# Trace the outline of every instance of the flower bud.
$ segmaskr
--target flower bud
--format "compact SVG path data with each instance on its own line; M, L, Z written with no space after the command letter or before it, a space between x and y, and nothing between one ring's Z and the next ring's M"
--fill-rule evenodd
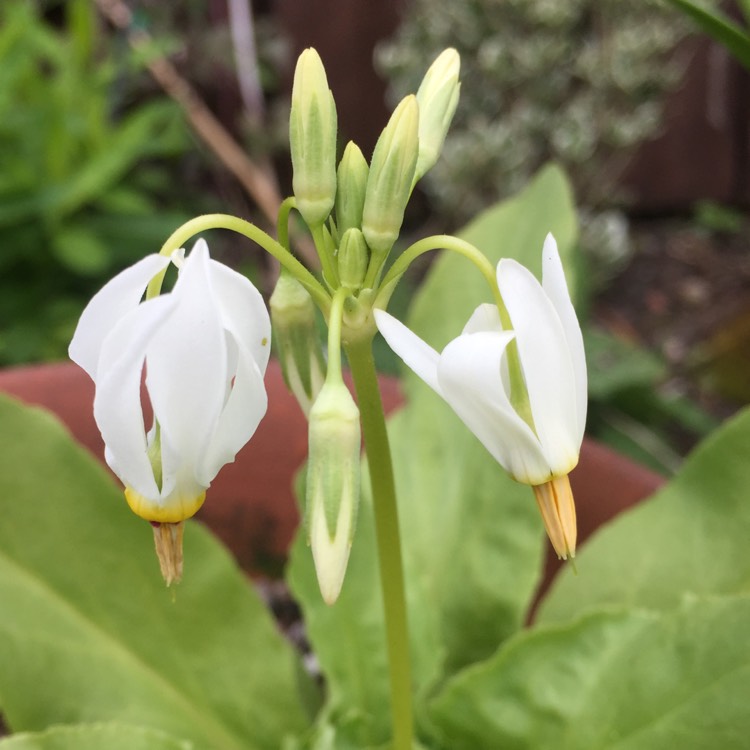
M362 228L366 241L373 252L382 255L388 253L399 234L405 210L411 191L418 154L419 109L416 99L412 94L401 101L380 136L374 150L368 178L363 213Z
M361 288L367 269L369 258L369 252L362 232L357 228L351 228L343 235L338 252L338 269L341 286L346 287L356 292Z
M335 203L336 209L336 223L340 236L343 236L348 229L361 227L363 209L369 169L366 161L357 145L350 141L347 145L337 171L338 184Z
M359 411L343 381L324 385L310 412L309 433L309 452L306 489L306 517L308 534L322 597L327 604L334 604L341 590L355 528L359 498L361 437Z
M430 67L422 81L416 96L419 107L419 153L414 182L420 179L437 161L446 135L458 103L460 84L458 80L460 68L460 57L456 49L450 48L443 51Z
M290 118L290 143L293 168L293 189L298 209L309 226L322 224L328 217L333 207L336 193L336 145L337 121L335 104L320 57L314 49L308 47L299 57L295 72L292 94Z
M279 360L281 364L284 380L305 414L309 414L311 405L319 393L325 378L325 365L315 324L315 309L310 295L299 282L286 272L282 272L270 300L273 333L276 339Z

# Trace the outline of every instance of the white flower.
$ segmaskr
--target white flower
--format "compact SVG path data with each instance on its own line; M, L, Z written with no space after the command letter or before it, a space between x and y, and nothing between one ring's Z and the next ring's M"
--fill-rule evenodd
M210 258L206 242L199 240L186 260L179 252L171 258L151 254L116 276L98 292L84 310L69 349L70 357L89 373L96 386L94 414L106 446L105 459L126 487L125 493L131 507L139 516L156 523L177 523L195 514L205 498L205 492L222 466L231 461L254 432L266 410L267 400L263 380L270 350L270 321L261 295L247 279ZM149 281L167 268L171 261L181 269L172 292L141 302ZM144 371L146 392L155 416L154 425L146 431L141 393Z
M499 463L518 481L533 486L552 542L561 558L573 554L575 547L575 516L567 475L577 463L585 425L587 405L587 375L581 331L569 295L555 240L548 234L543 247L543 284L515 260L501 259L497 271L498 285L514 330L502 331L499 313L494 305L481 305L470 318L461 335L448 344L440 355L393 317L380 310L375 310L376 325L390 346L414 372L443 397ZM527 391L533 425L528 424L511 404L506 347L516 340L522 376Z

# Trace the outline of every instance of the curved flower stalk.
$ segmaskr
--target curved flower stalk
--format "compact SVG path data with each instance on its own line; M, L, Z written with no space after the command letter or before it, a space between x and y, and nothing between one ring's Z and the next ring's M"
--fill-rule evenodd
M549 537L560 558L574 557L576 541L575 508L567 474L577 465L585 424L587 405L587 375L581 331L573 308L555 240L548 234L543 247L543 280L541 285L529 271L514 260L502 259L497 268L497 283L514 330L503 330L497 306L486 304L477 308L459 336L438 353L393 317L381 310L375 310L376 325L392 349L414 372L443 397L498 462L518 481L533 486ZM517 347L520 373L528 400L528 410L518 411L516 394L511 392L512 374L507 350L513 341Z
M181 524L201 507L208 487L223 465L231 461L255 431L266 410L267 400L263 380L270 349L270 320L261 295L246 278L210 258L206 242L199 240L188 257L178 250L170 257L151 254L116 276L96 294L82 314L69 349L70 357L90 375L96 386L94 414L105 443L106 461L123 483L128 504L136 514L154 524L159 557L168 583L181 577ZM149 282L172 262L180 269L172 292L141 302ZM154 413L153 425L146 430L141 394L144 371L146 391Z

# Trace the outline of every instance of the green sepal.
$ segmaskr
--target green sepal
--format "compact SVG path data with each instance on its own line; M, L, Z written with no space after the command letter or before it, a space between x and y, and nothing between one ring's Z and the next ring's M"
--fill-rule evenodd
M348 229L361 227L369 170L368 164L361 151L355 143L350 141L345 149L337 171L337 190L335 202L336 219L339 235L343 236Z

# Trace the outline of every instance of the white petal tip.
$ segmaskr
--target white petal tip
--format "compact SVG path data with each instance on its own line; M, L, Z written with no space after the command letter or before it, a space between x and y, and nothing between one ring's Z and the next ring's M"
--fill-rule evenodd
M552 233L548 233L545 238L543 246L543 253L545 257L553 254L555 255L559 255L558 247L555 239Z
M348 542L343 546L335 541L317 545L313 539L313 555L318 583L323 600L329 607L337 601L342 588L351 547Z
M313 509L310 525L310 541L317 579L323 600L329 606L335 603L341 591L348 563L351 547L353 514L351 505L343 502L337 523L335 536L330 535L322 502L316 502Z

